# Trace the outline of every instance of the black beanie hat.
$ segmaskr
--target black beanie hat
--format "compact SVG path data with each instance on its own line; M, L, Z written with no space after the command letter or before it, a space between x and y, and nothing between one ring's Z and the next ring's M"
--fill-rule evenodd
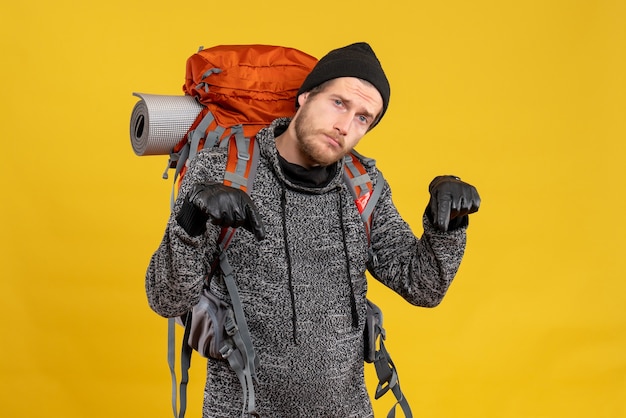
M390 86L385 74L380 63L371 47L366 42L359 42L340 48L331 51L321 58L304 81L298 92L298 96L329 80L342 77L353 77L365 80L371 83L378 90L382 97L383 101L383 105L380 117L376 123L377 124L382 118L387 109L390 97ZM296 99L296 108L299 102Z

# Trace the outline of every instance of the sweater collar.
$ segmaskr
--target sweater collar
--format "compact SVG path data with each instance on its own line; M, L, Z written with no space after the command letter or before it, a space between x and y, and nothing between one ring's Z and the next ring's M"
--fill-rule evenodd
M291 188L312 193L323 193L336 187L342 181L341 176L343 165L343 160L329 166L323 167L316 167L308 169L298 165L290 163L280 156L276 148L275 138L284 132L287 128L290 122L290 118L279 118L272 122L270 126L261 130L257 135L257 140L260 146L260 152L262 156L266 158L276 175L287 185Z

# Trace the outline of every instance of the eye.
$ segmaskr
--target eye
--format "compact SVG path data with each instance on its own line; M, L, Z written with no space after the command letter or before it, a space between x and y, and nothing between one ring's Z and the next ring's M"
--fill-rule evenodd
M334 104L337 106L343 106L343 101L340 99L336 98L335 100L334 98Z
M368 117L364 115L359 115L358 118L361 123L365 124L369 124L370 121Z

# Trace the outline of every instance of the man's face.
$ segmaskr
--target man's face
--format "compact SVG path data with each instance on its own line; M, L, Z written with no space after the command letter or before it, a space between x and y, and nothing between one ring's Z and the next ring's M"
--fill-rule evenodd
M293 121L300 155L308 166L326 166L336 162L342 158L358 143L375 121L377 115L381 112L383 104L382 96L374 86L357 78L346 77L333 80L326 84L323 90L314 94L304 93L298 98L300 107Z

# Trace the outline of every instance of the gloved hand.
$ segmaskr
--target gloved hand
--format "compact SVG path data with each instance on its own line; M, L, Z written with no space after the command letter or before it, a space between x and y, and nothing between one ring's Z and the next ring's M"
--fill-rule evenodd
M475 187L460 180L460 178L450 175L435 177L429 186L430 198L426 211L426 215L433 225L441 231L445 231L457 229L468 225L468 215L479 210L480 202L480 197Z
M242 227L253 233L258 240L264 239L265 232L258 209L250 198L244 191L218 183L210 183L206 184L194 184L187 196L176 219L189 235L194 236L202 234L206 229L206 223L209 218L213 224L224 227Z

